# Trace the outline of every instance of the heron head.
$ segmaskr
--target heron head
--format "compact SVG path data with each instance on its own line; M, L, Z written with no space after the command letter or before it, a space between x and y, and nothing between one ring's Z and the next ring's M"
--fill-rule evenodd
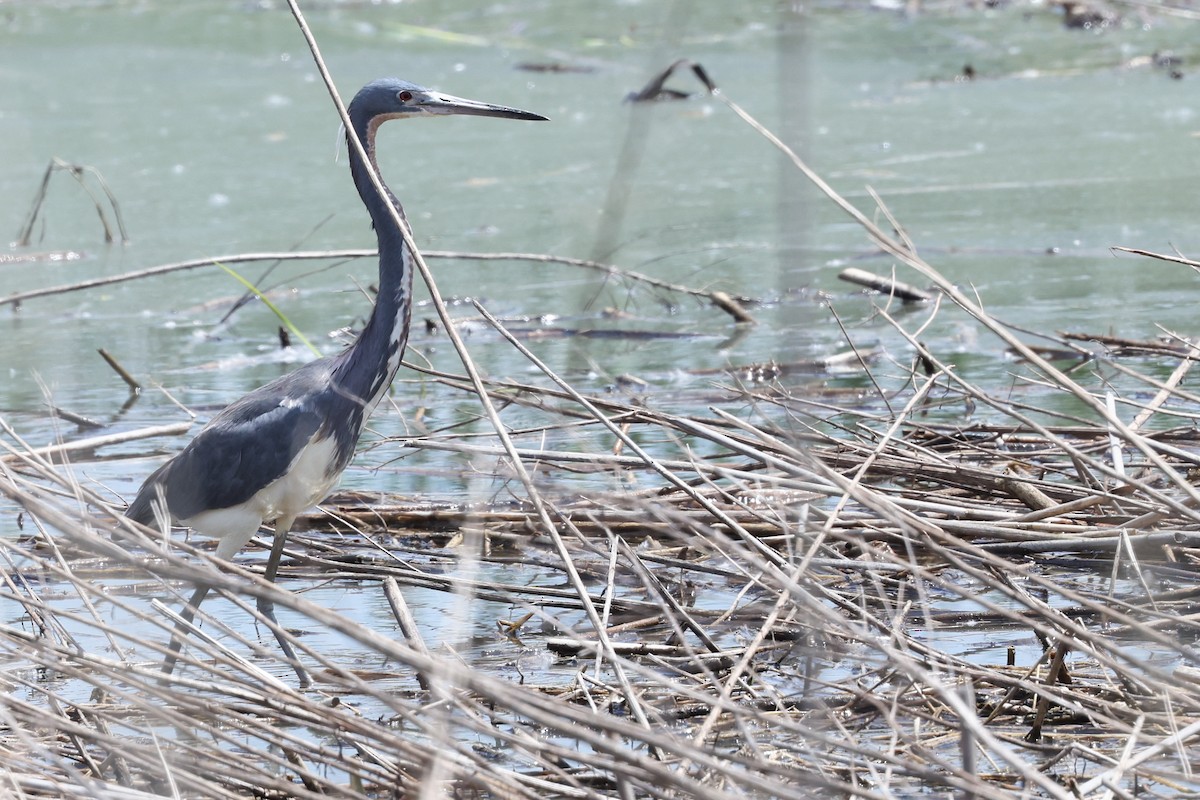
M426 115L473 115L525 120L547 120L543 116L515 108L479 102L434 91L409 82L391 78L374 80L362 88L353 99L349 108L351 118L367 121L372 127L387 119Z

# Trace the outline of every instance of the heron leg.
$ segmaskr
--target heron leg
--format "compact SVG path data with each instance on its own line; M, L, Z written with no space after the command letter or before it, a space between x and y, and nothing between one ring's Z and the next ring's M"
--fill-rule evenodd
M301 688L306 688L312 684L311 678L299 661L290 642L275 615L273 601L266 597L259 597L257 601L257 609L268 621L274 635L288 661L292 666L297 676ZM275 583L291 520L278 520L271 551L264 576L267 581Z
M183 637L192 622L201 603L210 591L210 586L201 583L197 588L181 613L172 635L167 654L164 658L161 670L165 675L169 675L173 672L183 641Z

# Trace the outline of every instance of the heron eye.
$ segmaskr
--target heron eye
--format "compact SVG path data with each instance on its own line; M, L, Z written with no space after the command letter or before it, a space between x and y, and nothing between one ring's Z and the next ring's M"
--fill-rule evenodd
M412 100L414 95L409 91L406 90L399 92L397 96L400 101L406 103Z

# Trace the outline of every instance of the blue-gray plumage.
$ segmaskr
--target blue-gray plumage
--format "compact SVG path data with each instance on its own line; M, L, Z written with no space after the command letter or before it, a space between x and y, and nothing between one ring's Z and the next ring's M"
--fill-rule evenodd
M385 200L374 188L367 167L351 142L349 157L352 177L377 233L379 256L379 292L368 322L352 346L335 356L318 359L242 397L218 413L180 453L153 472L145 481L125 515L145 525L177 523L220 539L216 555L227 560L245 545L264 522L275 522L275 537L264 577L274 581L287 533L296 516L324 498L349 462L366 421L391 384L405 349L411 315L412 255L386 204L403 214L400 204L389 189ZM386 120L423 115L473 115L544 121L542 116L512 108L481 103L435 92L398 79L379 79L363 87L348 106L351 125L374 168L377 127ZM172 672L182 642L181 635L210 588L200 584L183 612L164 663L164 672ZM310 680L275 621L272 603L259 600L259 609L274 625L275 635L303 685Z

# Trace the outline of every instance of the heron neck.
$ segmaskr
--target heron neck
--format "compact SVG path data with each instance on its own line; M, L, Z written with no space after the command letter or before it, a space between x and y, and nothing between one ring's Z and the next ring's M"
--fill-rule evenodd
M334 368L336 379L350 402L359 406L358 412L347 409L357 420L356 434L389 385L397 370L405 348L411 313L412 254L392 216L389 204L403 216L403 208L385 184L386 200L375 190L368 168L351 142L349 149L350 167L355 186L370 215L378 241L379 263L379 289L374 308L362 332L354 344L340 356ZM377 125L369 121L351 119L371 165L375 167L375 136Z

